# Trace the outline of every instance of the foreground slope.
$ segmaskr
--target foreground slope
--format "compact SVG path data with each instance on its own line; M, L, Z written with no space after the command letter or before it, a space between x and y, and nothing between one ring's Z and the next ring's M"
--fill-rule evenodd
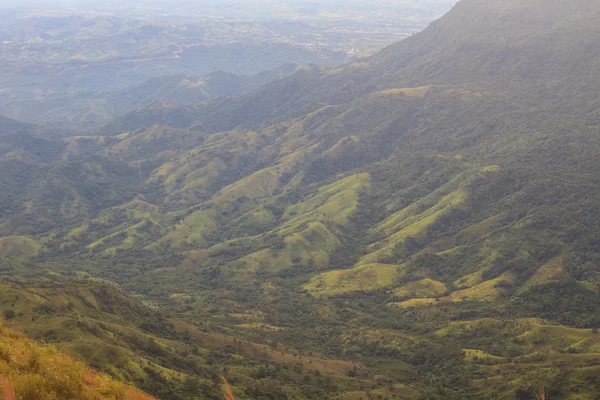
M0 346L1 350L0 369L0 387L4 399L37 399L41 400L62 398L87 400L96 399L151 400L152 398L134 389L95 372L83 364L61 354L51 347L37 344L26 339L21 335L2 326L0 330Z
M117 283L197 326L207 323L253 341L346 361L347 370L333 369L330 381L309 375L305 382L316 382L317 390L287 392L289 398L349 398L366 397L365 381L382 396L393 396L392 387L425 398L530 398L539 383L560 398L593 398L599 392L594 381L598 352L595 329L600 325L600 297L597 238L600 231L599 141L598 92L600 88L599 3L580 0L481 1L463 0L430 28L373 56L339 68L306 67L251 94L183 107L154 106L128 115L105 126L97 136L72 137L49 164L6 156L0 161L12 165L5 181L10 193L2 198L7 210L0 217L6 279L21 280L28 269L44 267L63 274L88 274ZM265 386L288 379L268 365L254 376ZM256 397L253 384L239 376L240 396Z
M255 321L247 322L232 316L219 322L202 319L167 317L155 309L124 293L112 285L85 278L85 273L76 281L65 279L48 270L43 284L33 284L35 277L21 277L28 285L0 283L0 311L6 320L6 326L20 329L28 338L49 343L56 349L120 381L127 382L161 399L222 399L222 375L226 376L236 397L242 399L267 398L285 393L288 398L298 399L323 397L347 387L366 391L371 385L367 379L346 376L357 365L346 360L329 357L316 352L281 344L266 344L260 332L271 331L276 333L282 329ZM19 350L12 347L6 349L7 357L19 356ZM310 380L304 377L314 375L322 378ZM275 387L269 379L276 379L280 384ZM179 300L187 300L183 294ZM375 374L375 370L364 373Z

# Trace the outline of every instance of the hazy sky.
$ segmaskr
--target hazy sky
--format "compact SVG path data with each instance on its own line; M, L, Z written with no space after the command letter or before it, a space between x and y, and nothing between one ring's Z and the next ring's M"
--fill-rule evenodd
M417 6L427 7L444 6L455 3L457 0L342 0L224 0L124 0L17 0L2 0L0 6L32 6L55 7L59 8L76 6L79 7L91 7L116 8L142 6L171 5L178 6L189 5L216 4L272 4L276 5L287 4L291 4L295 5L302 4L322 5L335 4L350 4L376 8L386 7Z
M0 0L0 9L17 9L39 15L65 16L70 15L114 15L119 17L142 18L196 18L213 17L229 19L258 20L319 17L324 18L338 18L351 20L365 18L403 18L416 17L426 20L432 20L447 12L457 0L307 0Z

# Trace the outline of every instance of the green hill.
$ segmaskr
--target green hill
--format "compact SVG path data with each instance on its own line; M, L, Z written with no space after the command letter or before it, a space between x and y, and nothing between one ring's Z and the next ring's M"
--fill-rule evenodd
M330 358L281 345L273 347L264 343L251 333L266 330L276 332L281 329L256 322L246 322L243 316L231 316L229 322L222 321L218 326L208 321L173 318L168 319L153 307L127 295L112 285L89 278L81 271L78 280L21 285L0 283L0 310L8 326L20 329L31 339L50 343L57 349L116 379L129 382L160 398L187 399L197 396L208 399L222 399L220 374L227 374L234 391L242 399L253 398L251 390L258 396L276 396L278 392L269 385L259 383L251 388L247 384L266 368L278 365L268 373L283 383L282 389L295 398L303 398L323 394L335 381L337 385L351 384L357 388L367 388L366 382L345 376L354 367L351 362ZM327 381L302 379L305 374L317 374ZM4 346L6 357L10 358L11 351L18 355L18 350Z
M57 124L61 126L88 132L126 113L147 107L157 102L162 104L189 105L213 98L239 95L250 92L270 82L284 77L294 71L294 64L286 64L280 67L251 76L240 75L229 72L216 71L198 78L176 75L154 77L124 89L104 90L97 88L86 90L73 90L48 96L14 94L0 103L0 109L2 113L44 125Z
M104 366L115 375L134 380L150 376L134 372L148 360L166 369L167 383L181 374L205 376L205 365L216 365L233 384L237 398L351 399L371 396L432 399L532 399L542 388L554 399L594 399L600 391L595 377L600 353L594 339L600 323L599 248L600 216L598 91L600 87L599 4L583 0L464 0L424 31L369 57L338 68L306 67L248 94L184 106L156 104L112 121L95 135L52 141L67 144L54 161L3 157L0 225L4 279L21 283L40 270L64 277L89 277L115 283L168 316L167 331L154 332L136 325L136 335L151 335L167 355L148 355L131 367L132 354L123 349L122 366L106 359ZM128 327L136 320L131 310L117 308L114 316L93 317ZM175 366L193 353L200 372ZM25 314L21 323L36 336L39 325ZM110 343L114 336L106 334L97 341ZM163 393L180 393L178 385Z

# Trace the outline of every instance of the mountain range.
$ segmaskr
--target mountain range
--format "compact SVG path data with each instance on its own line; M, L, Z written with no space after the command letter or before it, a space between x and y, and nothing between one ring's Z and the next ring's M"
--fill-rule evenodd
M342 66L299 66L261 84L227 93L168 104L158 101L112 120L91 134L58 138L38 126L0 118L0 235L1 276L14 299L0 304L10 323L83 359L100 347L96 368L136 384L149 393L164 399L219 398L219 375L225 375L239 399L324 399L396 398L409 399L595 399L598 395L600 304L600 110L600 24L600 3L587 0L463 0L425 30L370 56ZM75 320L82 320L82 336L68 337ZM187 98L186 90L173 92L173 99ZM232 76L220 74L215 81L227 82ZM38 323L41 314L55 325ZM180 88L181 79L166 83Z

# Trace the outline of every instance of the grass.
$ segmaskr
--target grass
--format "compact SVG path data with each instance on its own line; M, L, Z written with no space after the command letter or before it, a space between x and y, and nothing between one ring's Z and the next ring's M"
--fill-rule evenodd
M502 362L506 361L506 358L492 355L480 350L467 349L463 349L465 356L464 360L467 362L479 362L485 360L490 360L496 362Z
M52 347L33 343L14 331L9 330L2 324L0 328L0 376L2 376L2 392L6 399L41 400L54 400L61 399L84 400L152 400L153 398L123 384L91 370L86 365L60 353Z
M312 278L308 284L303 287L314 295L326 295L330 296L359 291L371 291L384 288L394 285L404 272L403 267L397 265L381 264L368 264L345 270L336 270L323 273Z
M498 226L502 219L506 217L506 213L499 213L480 222L472 225L465 229L459 232L454 238L455 242L462 244L463 243L470 243L480 238L494 230Z
M288 207L283 217L290 220L284 224L284 227L299 225L305 222L318 220L322 221L326 220L341 224L345 224L350 216L354 213L358 205L358 199L360 191L370 187L370 175L365 173L348 177L326 186L322 187L316 195L304 201Z
M207 244L206 236L218 231L218 224L214 221L217 213L214 209L195 211L188 216L181 222L175 225L175 229L168 233L159 240L156 244L167 243L174 247L197 246L203 246Z
M89 245L88 248L92 250L103 249L102 254L115 257L117 250L127 250L132 249L135 247L142 247L152 239L152 236L143 231L148 226L145 220L126 228L125 230L116 232L101 239ZM125 238L120 239L121 235Z
M469 321L455 321L450 323L445 327L437 331L436 335L443 337L447 336L466 335L473 336L478 332L487 332L490 330L507 332L513 336L517 336L531 329L535 325L539 325L544 324L544 321L539 319L525 319L503 320L491 318L482 318Z
M335 144L322 154L325 156L334 156L343 154L343 152L347 145L351 145L355 144L360 143L360 137L354 135L347 137L341 139Z
M437 296L434 298L430 297L416 298L397 303L390 303L390 305L395 305L403 308L425 306L433 304L440 304L452 302L472 301L487 302L491 302L500 294L502 290L500 286L504 283L513 283L512 277L508 274L504 274L497 278L479 283L467 288L453 292L446 296L442 297ZM429 291L433 291L432 287L437 288L438 292L442 289L441 283L425 279L425 284L421 281L412 284L414 286L407 285L413 292L409 290L403 290L404 287L399 289L401 296L396 297L403 297L413 295L418 296L416 290L421 289L423 294ZM471 277L472 282L476 282L475 277Z
M289 227L278 232L278 236L283 239L283 248L272 247L253 252L239 259L245 266L246 271L255 272L259 270L275 272L301 265L306 266L311 264L315 266L324 267L328 265L330 255L342 244L334 232L321 222L316 221L297 227Z
M433 207L437 204L445 197L458 190L475 174L473 170L468 170L461 172L453 172L453 174L441 182L436 183L433 187L427 189L419 196L417 200L407 206L404 202L392 202L387 206L387 210L390 214L386 219L371 229L374 230L380 230L383 225L392 221L401 222L405 219L418 214ZM409 191L420 186L418 183L406 188ZM438 159L446 160L448 158L436 153ZM428 171L425 175L433 172Z
M258 230L265 229L272 226L276 221L276 219L271 211L263 207L259 207L248 212L243 215L232 222L232 224L241 228L248 230Z
M402 95L411 98L424 98L429 92L431 88L430 86L421 86L423 87L407 88L402 88L392 89L381 91L374 93L374 96L380 97L381 96L387 96Z
M578 355L593 358L600 358L600 335L591 329L572 328L559 325L553 325L544 320L532 318L526 318L510 320L503 320L488 318L469 321L456 321L437 331L436 335L447 339L454 338L462 338L471 340L471 344L475 343L481 338L489 339L491 331L501 339L499 343L492 343L489 347L499 349L512 347L512 351L518 350L518 357L523 362L537 356L539 352L554 352L553 358L561 358ZM568 349L575 349L577 354L570 354ZM487 348L479 349L480 351L489 352ZM501 347L497 347L503 341L507 342ZM468 350L472 352L477 350Z
M210 188L222 172L229 167L219 158L211 159L207 161L201 157L197 160L185 161L182 166L173 167L174 171L168 176L165 182L164 187L167 194L166 202L173 204L179 204L183 206L190 206L198 204L210 194Z
M9 237L0 238L0 258L11 258L23 261L27 261L37 256L42 248L42 245L36 241L30 238L21 236L13 236Z
M204 140L201 146L188 146L183 143L179 144L181 148L151 156L152 159L158 158L164 163L154 170L151 177L145 182L152 185L161 185L167 195L165 202L171 205L192 206L204 201L213 195L213 186L225 170L236 166L225 162L229 157L222 157L223 154L234 155L240 155L246 151L253 152L261 145L255 132L225 132L207 136L203 136L196 133ZM235 184L229 186L230 191L235 189ZM142 147L149 145L141 143ZM194 139L193 135L188 139ZM239 186L244 186L238 182Z
M393 303L388 303L388 306L396 306L404 308L416 307L425 306L432 304L434 304L438 302L438 300L434 298L414 298L416 299L411 299L406 301Z
M546 284L558 280L564 276L563 268L564 266L564 255L561 255L551 260L538 269L522 288L520 290L521 292L526 290L532 286Z
M223 189L217 198L218 201L234 201L242 197L257 198L266 198L272 196L280 186L279 178L284 172L284 168L275 167L270 168L266 168L255 173Z
M151 204L143 200L142 197L120 206L111 208L106 210L98 217L71 230L67 237L70 241L66 245L77 243L83 244L87 243L87 248L96 251L101 251L108 255L114 255L117 249L130 249L136 246L142 246L152 241L154 234L161 230L161 225L165 223L157 206Z
M429 278L426 278L419 281L413 282L394 290L394 296L400 298L410 297L415 298L439 297L444 295L447 291L447 287L441 282L436 281Z
M461 278L455 281L454 284L457 288L461 289L470 288L475 286L479 284L483 281L482 275L482 271L479 271Z
M362 391L348 392L332 398L335 400L349 400L380 399L378 398L385 399L396 398L406 400L417 400L422 398L420 393L416 390L402 384L396 384L388 387L375 389L368 391Z
M453 292L448 296L441 299L443 301L492 301L497 297L501 290L498 286L499 285L504 282L512 282L510 275L505 274L497 278L483 282L470 288L465 289Z
M282 330L282 328L258 322L254 322L252 323L241 324L237 326L240 328L247 329L264 331L273 332L277 332Z
M178 129L156 124L132 137L128 137L111 147L110 151L114 153L118 153L130 151L138 148L142 150L151 149L158 144L167 144L167 147L186 147L201 143L204 137L197 132L183 129Z
M140 352L140 346L132 346L131 343L142 343L152 340L165 349L177 349L183 346L179 343L175 343L150 334L138 326L151 315L150 310L135 303L120 291L111 287L93 283L69 286L52 285L47 287L30 285L26 288L0 283L0 310L7 318L6 325L21 329L31 338L37 340L49 340L63 353L84 361L104 372L123 380L141 382L149 378L144 368L151 363L164 363L152 358L151 354ZM181 379L182 374L170 368L172 364L160 367L164 375L175 380Z
M463 345L464 361L478 370L479 378L472 382L483 392L497 393L492 398L505 399L513 399L507 393L507 386L515 387L530 384L532 379L536 379L536 373L547 375L553 384L557 371L569 371L569 384L577 386L577 390L567 390L568 395L556 398L567 399L594 399L597 393L593 387L585 384L600 372L600 352L598 346L600 335L589 329L579 329L551 324L541 319L529 318L504 320L489 318L466 321L455 321L434 333L438 340Z
M234 201L240 198L245 197L256 199L268 198L274 195L278 190L282 189L280 179L284 175L291 172L301 163L304 158L303 150L287 155L282 159L280 164L265 168L258 171L237 182L222 189L215 199L218 201Z
M421 338L390 329L352 328L354 329L349 329L341 336L346 347L350 347L357 344L363 347L366 347L378 344L401 351L405 351L420 342Z
M454 180L431 194L403 209L393 214L373 229L374 232L378 232L389 235L402 230L422 220L434 216L441 211L447 210L448 206L459 205L466 199L466 193L461 190L455 190L449 193L445 194L446 191L452 188Z
M374 228L372 230L372 234L386 237L384 239L369 246L371 253L364 256L359 260L359 265L381 262L386 259L392 256L395 248L402 243L409 237L419 237L425 234L429 226L436 222L439 218L463 203L466 198L466 193L461 190L457 190L438 199L437 196L441 196L443 191L439 188L436 196L431 195L428 200L424 202L420 201L394 214ZM424 212L419 212L423 207L429 207Z

